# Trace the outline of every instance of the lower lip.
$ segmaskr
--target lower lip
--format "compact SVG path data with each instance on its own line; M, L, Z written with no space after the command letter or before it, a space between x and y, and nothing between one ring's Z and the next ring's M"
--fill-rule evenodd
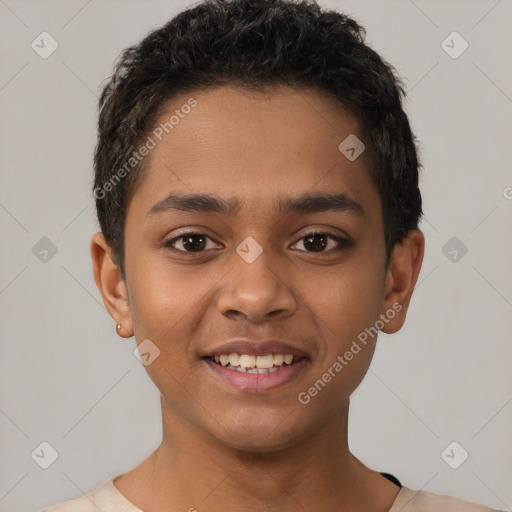
M265 373L254 373L242 372L230 369L214 362L209 359L202 359L213 372L223 380L239 390L247 392L264 392L271 391L280 387L296 378L305 368L308 362L307 358L303 358L291 365L283 364L277 371Z

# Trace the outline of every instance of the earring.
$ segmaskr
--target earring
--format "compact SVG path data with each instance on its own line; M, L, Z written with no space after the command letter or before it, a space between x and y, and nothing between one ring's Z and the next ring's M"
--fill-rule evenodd
M116 329L117 327L117 331L119 331L121 328L122 327L120 323L118 323Z

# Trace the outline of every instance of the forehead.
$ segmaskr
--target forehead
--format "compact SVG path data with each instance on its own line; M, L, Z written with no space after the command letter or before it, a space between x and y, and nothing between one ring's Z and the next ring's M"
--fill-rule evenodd
M369 175L364 155L351 162L340 150L339 145L349 136L361 137L358 121L335 100L314 89L296 89L285 86L278 86L263 92L246 92L227 85L216 88L180 94L167 103L148 135L157 142L144 161L144 170L133 197L134 207L146 209L146 213L169 194L174 192L184 194L201 193L223 197L243 198L233 212L240 213L241 208L245 210L260 210L265 203L271 209L282 205L281 199L311 193L343 193L350 199L362 203L379 199Z

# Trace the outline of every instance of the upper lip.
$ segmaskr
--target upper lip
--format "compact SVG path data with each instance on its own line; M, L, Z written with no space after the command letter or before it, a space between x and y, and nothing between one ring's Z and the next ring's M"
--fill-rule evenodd
M264 340L236 339L214 346L202 355L202 357L209 357L223 354L228 355L233 353L255 355L282 354L284 355L291 354L297 357L308 357L308 354L302 349L279 340L272 339Z

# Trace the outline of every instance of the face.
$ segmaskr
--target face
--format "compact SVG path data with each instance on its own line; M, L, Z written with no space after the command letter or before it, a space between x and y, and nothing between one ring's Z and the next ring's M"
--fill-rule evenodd
M109 308L126 329L134 332L138 344L145 341L152 362L145 367L172 414L207 435L233 447L256 446L266 451L296 444L328 424L364 377L374 352L376 321L391 331L402 323L408 297L400 295L391 267L386 268L381 202L362 156L350 161L337 147L351 133L361 139L359 124L333 100L310 88L298 91L282 86L265 93L243 93L228 86L174 97L154 127L166 121L192 97L198 102L167 131L158 132L161 139L146 158L144 172L128 205L125 228L125 260L126 282L115 281L121 301ZM394 310L392 319L383 323L383 316Z

